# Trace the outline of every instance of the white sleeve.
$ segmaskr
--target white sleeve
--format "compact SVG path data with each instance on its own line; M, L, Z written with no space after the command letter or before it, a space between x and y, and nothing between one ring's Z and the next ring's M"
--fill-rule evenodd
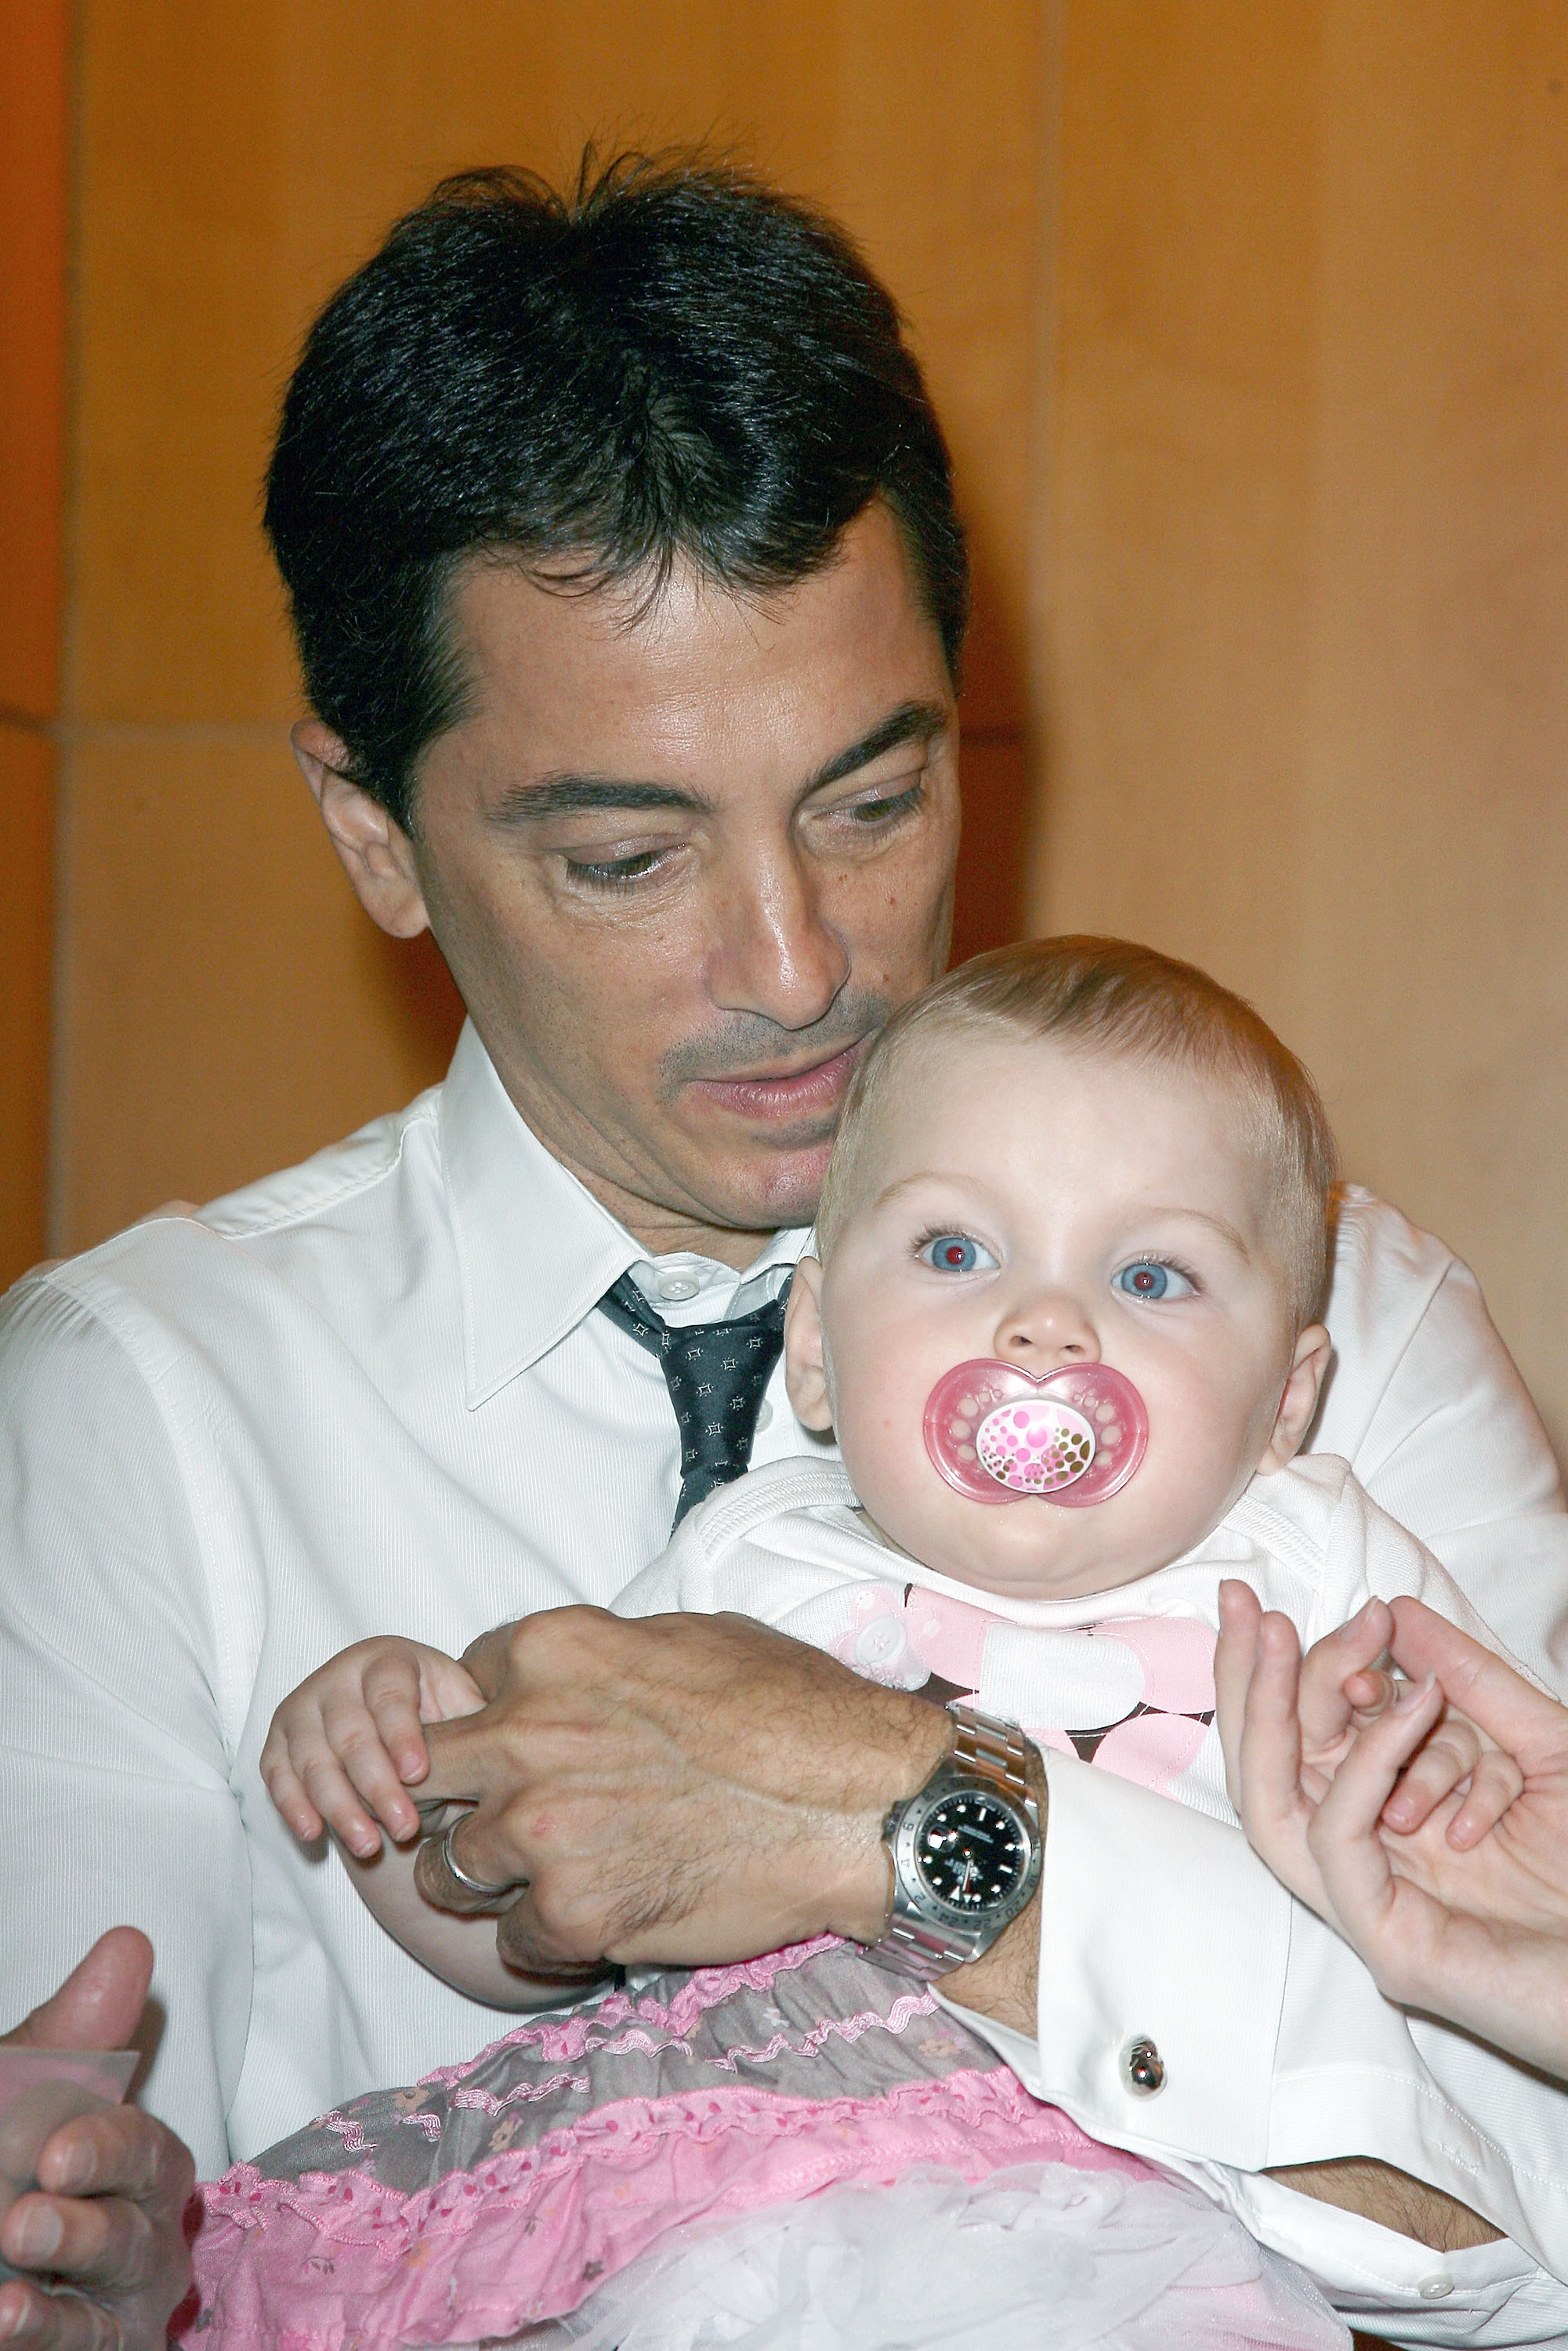
M144 1381L100 1322L47 1280L20 1285L0 1316L0 1737L7 1828L0 1845L0 2023L11 2024L55 1987L101 1930L125 1921L146 1930L158 1956L152 1988L164 2022L141 2101L190 2143L202 2176L214 2177L229 2161L225 2118L242 2069L251 1996L251 1891L246 1850L215 1698L218 1672L204 1575L170 1437Z
M774 1496L787 1503L789 1489L800 1473L792 1460L770 1465L716 1492L682 1521L666 1550L626 1586L613 1604L615 1614L630 1617L672 1613L739 1613L816 1647L837 1651L857 1621L856 1595L903 1591L896 1580L869 1568L864 1540L835 1538L832 1529L801 1512L769 1507Z
M1425 1542L1510 1650L1556 1689L1568 1687L1568 1520L1556 1461L1531 1400L1490 1317L1474 1276L1443 1244L1412 1226L1397 1210L1353 1188L1341 1217L1328 1315L1335 1358L1310 1441L1312 1450L1343 1456L1375 1503Z
M1511 1666L1520 1665L1440 1562L1408 1529L1393 1520L1350 1475L1346 1477L1330 1524L1323 1580L1316 1604L1301 1630L1303 1650L1344 1623L1370 1596L1390 1601L1402 1597L1416 1598L1483 1646L1503 1656Z

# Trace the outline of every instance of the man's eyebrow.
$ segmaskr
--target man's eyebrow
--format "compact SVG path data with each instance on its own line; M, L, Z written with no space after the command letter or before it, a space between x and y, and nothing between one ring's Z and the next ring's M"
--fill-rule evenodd
M708 813L713 804L704 794L671 784L615 778L578 771L557 771L507 788L490 812L490 821L504 827L567 815L604 810L665 810L695 814ZM910 702L897 707L856 742L832 757L808 779L800 796L804 799L906 744L926 745L950 724L950 713L936 703Z
M951 713L936 702L908 702L898 706L859 740L828 760L807 782L802 798L822 789L908 743L925 747L951 725Z
M602 810L664 809L699 814L707 812L712 804L703 796L673 785L561 771L507 787L490 812L490 821L505 827L563 815Z

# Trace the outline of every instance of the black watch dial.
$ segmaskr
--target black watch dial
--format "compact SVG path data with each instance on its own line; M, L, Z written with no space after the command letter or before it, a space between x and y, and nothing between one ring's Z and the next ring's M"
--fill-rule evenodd
M985 1915L1004 1904L1023 1878L1030 1856L1027 1834L1009 1807L983 1792L969 1791L943 1795L926 1813L915 1842L914 1860L930 1893L947 1908L966 1916Z

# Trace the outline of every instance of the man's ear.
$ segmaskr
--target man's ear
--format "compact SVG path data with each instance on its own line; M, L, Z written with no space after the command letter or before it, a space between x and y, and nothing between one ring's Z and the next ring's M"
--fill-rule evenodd
M822 1268L817 1258L807 1256L799 1260L787 1311L784 1338L787 1390L792 1408L803 1426L820 1433L831 1433L832 1413L825 1360L821 1311Z
M428 918L409 837L377 800L348 778L349 755L343 743L320 720L310 718L296 723L290 737L295 758L313 795L333 846L365 911L379 926L395 937L412 938L428 927Z
M1332 1352L1332 1342L1327 1329L1319 1322L1307 1326L1299 1336L1271 1435L1257 1468L1264 1474L1284 1468L1300 1449L1312 1422Z

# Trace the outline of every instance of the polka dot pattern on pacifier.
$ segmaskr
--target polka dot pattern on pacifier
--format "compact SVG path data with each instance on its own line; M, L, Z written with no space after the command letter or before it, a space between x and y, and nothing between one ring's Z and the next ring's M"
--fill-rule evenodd
M1044 1399L1005 1405L988 1413L976 1427L957 1417L950 1431L962 1441L972 1440L977 1459L991 1478L1017 1493L1039 1494L1059 1489L1082 1476L1091 1468L1095 1453L1095 1431L1082 1415L1070 1407Z
M1074 1363L1040 1375L997 1359L977 1359L956 1366L932 1389L925 1413L925 1440L931 1461L949 1485L972 1500L1001 1505L1033 1498L1078 1508L1106 1499L1130 1479L1143 1459L1148 1438L1147 1415L1138 1392L1125 1376L1103 1363Z

